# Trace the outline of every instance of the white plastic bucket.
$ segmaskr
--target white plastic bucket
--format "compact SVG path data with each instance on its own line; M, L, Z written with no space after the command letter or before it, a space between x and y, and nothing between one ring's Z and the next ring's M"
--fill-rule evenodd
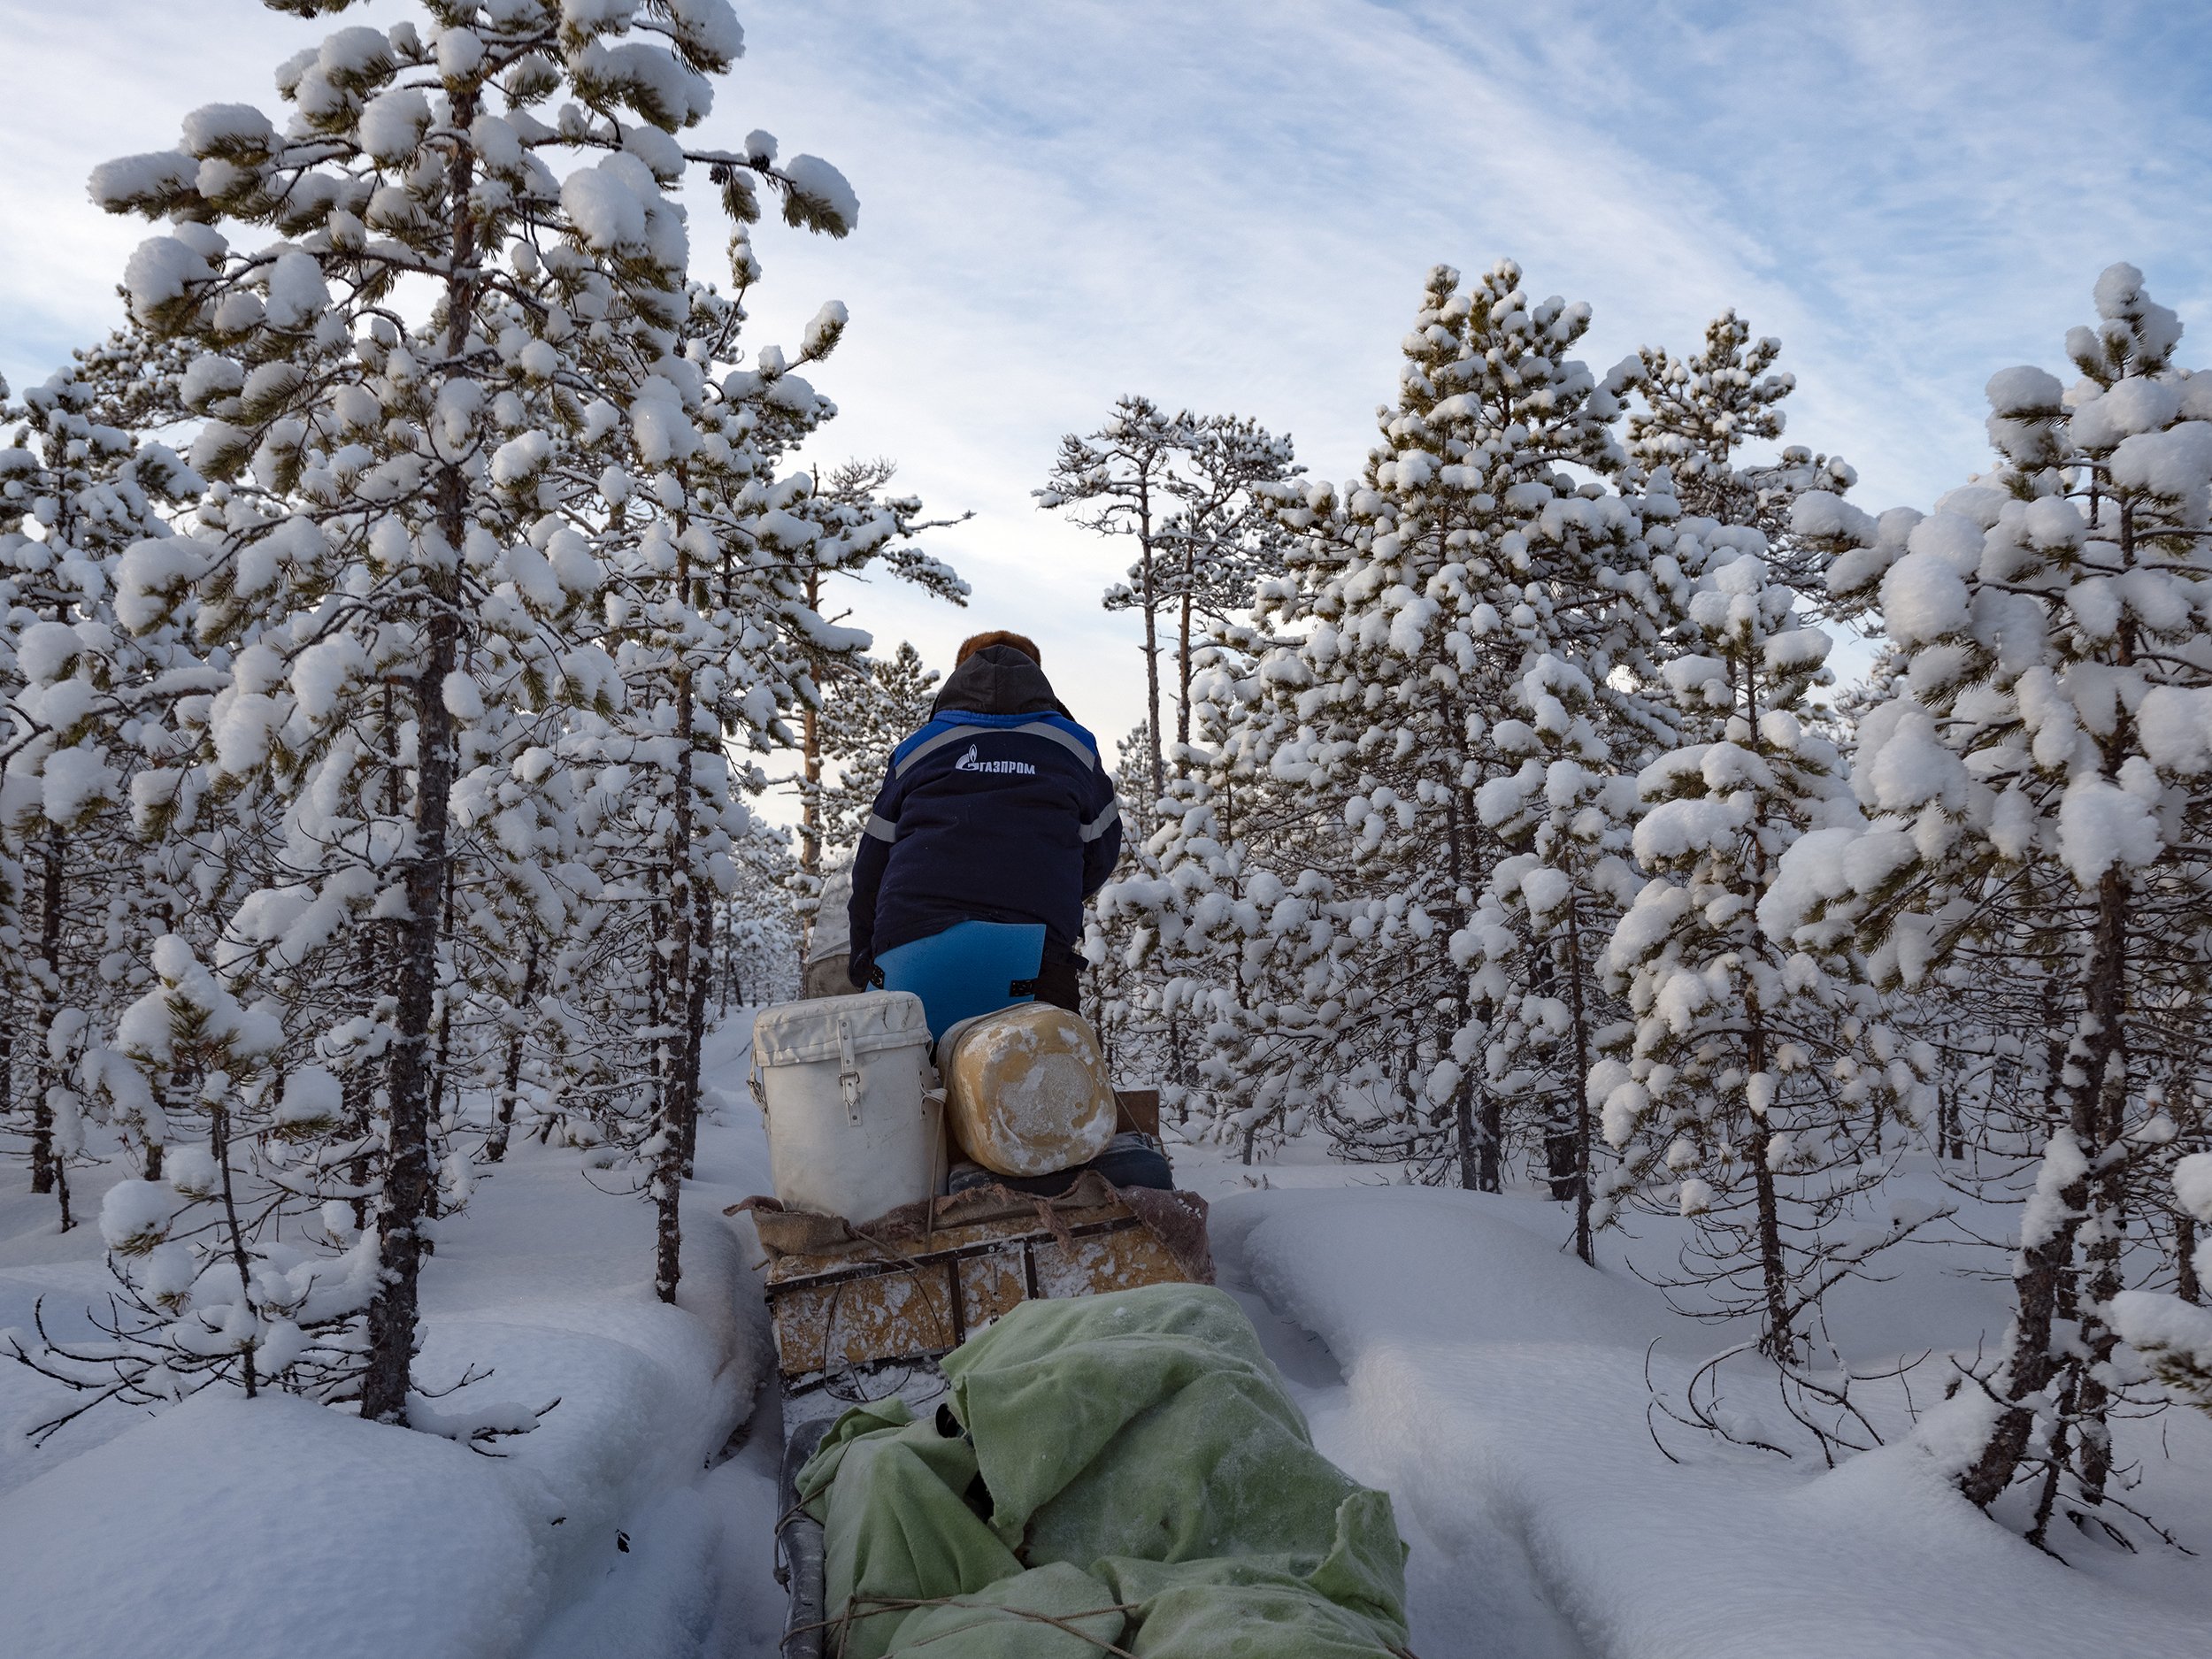
M924 1097L924 1078L929 1040L922 1001L910 993L873 991L772 1006L757 1016L753 1033L754 1089L766 1120L774 1195L787 1208L864 1221L935 1192L943 1164L941 1102Z

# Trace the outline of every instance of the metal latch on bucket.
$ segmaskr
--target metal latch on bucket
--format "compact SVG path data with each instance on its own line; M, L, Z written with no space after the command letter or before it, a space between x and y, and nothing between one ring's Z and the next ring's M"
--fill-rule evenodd
M838 1042L841 1068L839 1074L840 1087L850 1123L856 1125L860 1122L859 1093L861 1076L853 1050L849 1021L841 1014L838 1019Z

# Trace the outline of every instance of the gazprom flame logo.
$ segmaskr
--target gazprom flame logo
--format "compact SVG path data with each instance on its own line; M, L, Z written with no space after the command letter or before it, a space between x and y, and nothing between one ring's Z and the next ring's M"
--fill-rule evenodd
M1008 774L1036 775L1036 767L1027 763L1017 760L982 760L979 758L977 746L972 743L965 752L955 762L956 771Z

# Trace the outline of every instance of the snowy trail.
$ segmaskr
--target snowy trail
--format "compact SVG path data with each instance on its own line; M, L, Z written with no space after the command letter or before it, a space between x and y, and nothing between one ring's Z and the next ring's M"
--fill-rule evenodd
M705 1467L661 1488L625 1516L621 1528L630 1548L604 1554L588 1580L579 1583L530 1645L526 1659L749 1659L773 1654L783 1617L784 1593L773 1579L773 1532L781 1452L780 1417L764 1305L754 1266L759 1256L747 1222L724 1223L721 1206L770 1188L764 1133L744 1083L749 1053L750 1021L740 1016L709 1034L702 1070L713 1117L702 1124L695 1179L687 1187L687 1241L710 1227L739 1263L723 1313L746 1332L746 1351L758 1357L742 1410L709 1455Z
M1314 1401L1317 1437L1356 1475L1391 1490L1414 1545L1415 1645L1421 1654L1770 1659L1776 1653L1847 1659L1872 1654L2031 1656L2112 1652L2148 1659L2198 1659L2212 1647L2212 1624L2194 1598L2130 1594L2050 1560L1973 1512L1909 1448L1889 1448L1816 1478L1769 1455L1713 1447L1677 1448L1686 1466L1668 1465L1646 1432L1642 1345L1668 1317L1642 1286L1589 1271L1513 1217L1556 1218L1538 1206L1450 1192L1371 1189L1233 1195L1217 1205L1216 1247L1282 1318L1319 1334L1347 1375L1340 1405ZM2200 1563L2163 1562L2177 1582Z
M1412 1647L1425 1659L1480 1655L1485 1659L1584 1659L1586 1653L1570 1625L1546 1600L1516 1531L1494 1514L1465 1508L1443 1512L1414 1507L1402 1491L1393 1491L1398 1524L1411 1550L1407 1565ZM1389 1490L1397 1483L1381 1472L1346 1378L1323 1340L1288 1318L1252 1286L1246 1255L1216 1231L1219 1284L1243 1305L1299 1408L1306 1414L1317 1448L1363 1480Z

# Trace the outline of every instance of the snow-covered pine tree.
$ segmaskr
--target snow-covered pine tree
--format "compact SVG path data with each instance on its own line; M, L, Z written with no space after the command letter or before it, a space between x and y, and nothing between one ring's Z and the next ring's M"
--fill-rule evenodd
M654 1165L648 1187L657 1204L659 1291L672 1300L680 1267L680 1190L694 1154L715 896L734 887L731 848L752 826L723 743L736 739L758 752L789 747L788 710L813 714L814 676L864 646L865 635L824 622L817 609L825 576L859 570L911 529L919 503L879 501L872 486L824 495L803 471L776 477L777 461L835 412L795 371L827 357L843 334L843 308L824 307L794 354L764 348L749 371L733 363L741 313L735 302L693 288L682 353L664 359L641 382L654 401L641 421L633 405L634 450L624 500L645 505L634 545L618 565L609 613L628 711L610 733L602 758L621 757L643 791L628 820L643 842L630 857L628 898L648 925L630 933L643 947L644 1025L653 1105L638 1152ZM907 569L959 588L956 577L917 549L907 549Z
M1633 832L1634 860L1647 878L1614 932L1606 956L1635 1018L1632 1045L1594 1072L1588 1092L1621 1165L1604 1190L1615 1202L1646 1194L1694 1221L1697 1240L1671 1287L1698 1286L1693 1312L1756 1318L1759 1348L1786 1369L1804 1358L1811 1319L1829 1286L1861 1269L1872 1250L1859 1227L1839 1232L1856 1199L1884 1179L1906 1141L1884 1126L1912 1123L1921 1085L1847 949L1803 949L1774 941L1758 921L1787 850L1809 834L1847 838L1856 822L1836 748L1815 732L1812 692L1830 680L1827 636L1793 615L1794 595L1737 530L1718 548L1684 618L1688 650L1667 664L1664 675L1697 739L1648 764L1637 780L1646 808ZM1893 1243L1923 1217L1908 1215L1878 1240Z
M925 521L920 499L887 493L897 469L887 457L848 460L826 472L802 475L810 488L803 518L815 534L794 541L789 551L803 572L805 602L810 611L828 618L829 580L840 576L864 580L871 565L956 607L964 607L970 587L951 566L932 555L914 539L927 531L965 521L966 518ZM836 862L823 857L829 830L822 819L826 767L833 761L822 710L810 703L801 712L799 745L800 860L803 874L802 908L810 918L822 874ZM831 680L850 681L853 664L825 650L814 658L811 677L818 697L826 695Z
M2177 1149L2203 1133L2201 1097L2170 1080L2196 1076L2208 1037L2201 1020L2208 810L2212 808L2212 660L2202 596L2212 552L2212 379L2174 367L2180 321L2144 293L2140 272L2123 264L2097 280L2097 322L2069 333L2074 386L2033 366L2002 370L1988 386L1997 466L1915 523L1855 521L1831 579L1847 601L1874 588L1904 671L1892 697L1862 718L1853 787L1871 823L1845 850L1801 843L1786 858L1785 877L1804 895L1808 941L1856 922L1881 979L1911 990L1962 952L2042 959L2051 1053L2020 1133L2034 1159L2020 1215L2014 1321L1993 1362L1971 1373L1934 1429L1965 1494L1986 1509L2024 1479L2032 1534L2041 1540L2054 1514L2093 1527L2116 1509L2108 1418L2130 1374L2111 1310L2129 1279L2168 1264L2132 1261L2145 1233L2128 1221L2157 1209Z
M1162 657L1171 662L1177 704L1176 744L1189 743L1194 656L1211 628L1226 626L1249 611L1258 582L1282 570L1286 535L1275 511L1281 493L1301 472L1290 438L1275 435L1248 417L1165 412L1148 397L1124 396L1100 430L1087 435L1066 434L1047 487L1033 492L1042 509L1070 509L1075 522L1099 534L1133 537L1137 552L1125 581L1109 588L1103 602L1108 611L1136 611L1143 623L1151 757L1142 799L1158 796L1173 760L1163 718Z
M1179 749L1191 741L1192 680L1197 651L1218 631L1234 626L1248 616L1261 583L1283 573L1290 536L1277 511L1302 472L1290 438L1271 434L1248 417L1217 415L1186 419L1179 470L1171 487L1179 504L1164 531L1170 548L1155 592L1173 605L1178 750L1171 755L1179 775L1187 768ZM1125 585L1108 593L1108 610L1138 603L1136 591Z
M2146 1359L2152 1373L2173 1399L2212 1414L2212 1311L2203 1307L2202 1283L2212 1277L2212 1239L2196 1248L2177 1291L2125 1290L2112 1299L2112 1321L2121 1338ZM2177 1208L2193 1222L2212 1233L2212 1153L2197 1152L2177 1161L2172 1181Z
M891 656L853 663L823 686L819 749L826 777L834 774L820 791L819 821L823 867L830 870L849 860L882 780L892 749L927 720L941 675L926 666L913 644L902 641Z
M1098 532L1131 534L1138 543L1138 560L1103 599L1107 611L1138 610L1144 618L1149 702L1147 722L1119 743L1116 788L1133 825L1159 825L1163 794L1210 759L1204 748L1193 749L1194 723L1207 725L1194 682L1202 661L1248 660L1252 637L1247 620L1262 584L1282 574L1294 537L1280 518L1280 506L1302 473L1291 442L1239 415L1164 417L1147 399L1124 399L1105 428L1086 439L1066 436L1050 488L1035 493L1047 508L1102 500L1076 520ZM1186 1120L1201 1068L1192 980L1161 960L1142 960L1156 934L1137 911L1111 902L1094 908L1089 926L1094 1010L1110 1062L1163 1089L1163 1105L1179 1121ZM1127 880L1156 884L1161 869L1148 842L1133 837L1124 849ZM1172 659L1177 733L1171 748L1165 741L1160 708L1159 657ZM1240 1108L1233 1111L1248 1163L1259 1118ZM1169 447L1151 456L1148 434L1171 439ZM1238 1081L1226 1079L1219 1102L1244 1092ZM1184 964L1205 977L1195 956Z
M1163 802L1162 877L1115 897L1148 918L1151 938L1215 959L1210 1035L1231 1087L1264 1088L1266 1096L1223 1102L1249 1133L1313 1110L1348 1155L1409 1159L1473 1187L1498 1184L1505 1127L1473 1062L1491 1029L1476 965L1502 955L1477 902L1504 849L1474 810L1475 790L1519 763L1496 753L1489 733L1514 685L1547 653L1573 664L1596 688L1608 718L1663 726L1627 687L1651 681L1650 652L1678 573L1651 561L1640 503L1598 483L1628 465L1614 431L1632 362L1601 383L1569 354L1589 326L1587 307L1529 299L1516 266L1504 262L1461 293L1457 272L1436 269L1403 348L1399 403L1379 412L1383 437L1356 483L1295 491L1282 511L1298 537L1288 575L1260 585L1251 661L1207 686L1225 709L1204 787ZM1266 800L1224 823L1240 789Z
M33 1192L56 1194L65 1231L72 1224L65 1164L78 1148L88 1082L96 1088L100 1032L120 1009L111 999L129 980L128 933L165 891L130 833L132 777L171 749L154 682L179 663L173 628L135 633L119 620L114 603L116 566L132 543L172 534L159 510L196 492L201 481L164 445L140 442L122 425L87 359L12 403L0 387L0 425L16 424L12 445L0 450L0 706L10 728L0 735L0 1129L27 1139ZM161 1138L157 1119L142 1116L121 1126L154 1156Z
M1791 445L1772 462L1740 465L1736 452L1747 443L1779 439L1786 423L1781 403L1795 388L1793 375L1774 370L1782 343L1770 336L1752 341L1750 327L1731 309L1708 324L1702 349L1686 358L1648 346L1639 352L1642 371L1635 388L1638 404L1627 416L1627 446L1632 459L1647 472L1667 468L1686 515L1759 529L1767 538L1769 567L1809 601L1823 594L1820 551L1798 538L1791 512L1797 497L1812 492L1839 499L1857 480L1845 460Z
M355 1237L340 1259L273 1240L271 1217L296 1210L299 1190L285 1152L289 1141L313 1137L338 1111L342 1087L323 1067L286 1065L282 1023L268 1007L242 1007L177 934L159 937L150 952L153 986L122 1014L114 1037L117 1057L138 1070L148 1090L164 1083L164 1116L172 1141L159 1176L119 1182L107 1192L99 1220L117 1289L91 1317L102 1335L93 1341L51 1339L39 1320L40 1348L13 1344L14 1357L85 1394L83 1401L30 1431L42 1439L108 1400L152 1406L172 1402L219 1380L235 1383L249 1398L267 1386L326 1399L348 1397L357 1387L363 1341L360 1319L378 1281L375 1235L354 1230L342 1203L307 1225L328 1238Z
M488 634L505 634L518 680L544 699L612 708L623 687L608 655L573 625L597 595L608 552L564 514L606 534L596 462L609 449L649 444L669 403L654 381L683 394L695 378L676 351L688 310L684 214L672 196L689 162L706 164L740 220L757 216L757 184L779 193L790 222L843 234L856 211L842 178L811 157L777 165L764 134L739 152L687 150L675 135L701 119L742 37L725 0L616 0L586 8L507 0L495 6L427 4L421 22L342 28L283 65L278 88L294 111L283 131L250 106L213 105L188 117L180 149L108 164L93 179L102 205L173 222L132 257L126 280L136 319L201 349L185 378L186 400L208 416L192 451L196 470L229 486L190 544L134 548L120 596L157 621L196 595L199 636L228 660L205 717L205 774L260 782L284 821L285 876L247 898L227 927L294 963L335 949L377 994L316 1036L378 1064L373 1220L380 1267L358 1393L364 1416L396 1423L407 1415L419 1278L433 1192L437 1030L452 962L446 913L462 845L453 793L474 766L496 764L521 722L487 697L471 657ZM234 250L218 221L276 232L267 247ZM304 16L344 12L348 0L271 0ZM562 156L598 157L560 178L548 163ZM486 836L509 872L530 859ZM572 98L549 123L534 111L563 91Z
M897 465L879 456L795 473L779 487L779 515L761 525L764 543L795 568L806 611L826 616L833 578L866 579L872 567L962 608L971 589L955 570L918 543L920 534L969 518L925 521L919 498L889 493ZM826 873L839 860L825 849L843 830L826 824L827 797L839 795L840 786L825 780L837 759L833 723L841 717L826 711L833 687L865 687L867 676L854 657L858 634L824 636L808 648L805 682L810 695L799 710L795 786L800 803L797 856L788 901L802 945L810 937ZM802 422L764 423L780 456L836 411L828 400L819 400ZM846 324L842 306L826 307L810 331L801 361L827 353ZM764 386L785 377L786 357L772 346L759 358ZM764 918L747 930L757 940L781 935L784 922ZM790 376L791 383L771 403L793 405L791 392L806 383ZM761 981L783 981L780 972Z
M1172 552L1168 526L1176 511L1175 468L1186 436L1187 417L1165 413L1148 397L1129 394L1118 399L1114 410L1098 431L1087 436L1065 434L1048 484L1033 493L1041 510L1072 508L1073 521L1101 534L1132 536L1138 550L1127 586L1109 591L1108 604L1113 607L1116 594L1127 594L1126 606L1139 611L1144 629L1151 796L1156 797L1164 787L1165 760L1161 710L1161 619L1167 603L1164 570Z
M926 531L963 524L974 516L971 510L942 520L921 520L923 504L918 497L889 494L898 466L887 457L849 459L822 472L818 468L811 473L818 515L849 532L866 526L866 536L847 535L844 545L833 550L835 562L823 565L823 574L840 574L864 580L872 565L956 607L964 607L971 588L956 570L912 539ZM828 615L826 601L816 606Z
M1149 724L1140 723L1117 746L1116 791L1133 823L1156 823L1152 835L1126 844L1116 876L1094 899L1086 926L1088 1006L1110 1068L1131 1085L1159 1088L1164 1115L1190 1138L1213 1134L1239 1144L1248 1164L1259 1131L1272 1126L1293 1133L1305 1122L1301 1112L1277 1112L1272 1078L1233 1075L1212 1051L1209 1033L1230 1029L1214 1011L1240 1006L1234 953L1226 951L1226 937L1189 929L1194 913L1217 919L1222 907L1244 898L1236 877L1243 856L1232 830L1225 757L1232 746L1233 698L1217 703L1213 691L1237 664L1249 672L1249 630L1242 647L1203 646L1191 685L1192 726L1182 774L1168 779L1166 796L1150 797L1152 743ZM1179 873L1172 883L1163 878L1171 864Z
M1514 772L1486 780L1474 795L1477 816L1509 851L1491 872L1488 888L1497 909L1481 935L1506 983L1493 1001L1482 1085L1491 1094L1529 1101L1542 1110L1545 1172L1553 1197L1574 1205L1573 1246L1585 1263L1594 1263L1593 1233L1609 1216L1597 1209L1590 1096L1601 1053L1619 1041L1621 1023L1602 969L1608 940L1637 887L1627 856L1636 789L1601 727L1595 685L1575 665L1546 653L1515 688L1526 718L1496 719L1488 736L1497 755L1521 759Z
M787 832L757 819L736 841L730 854L735 877L728 893L716 903L713 939L716 993L721 1007L763 1007L796 995L800 955L798 924L787 900L798 870Z

